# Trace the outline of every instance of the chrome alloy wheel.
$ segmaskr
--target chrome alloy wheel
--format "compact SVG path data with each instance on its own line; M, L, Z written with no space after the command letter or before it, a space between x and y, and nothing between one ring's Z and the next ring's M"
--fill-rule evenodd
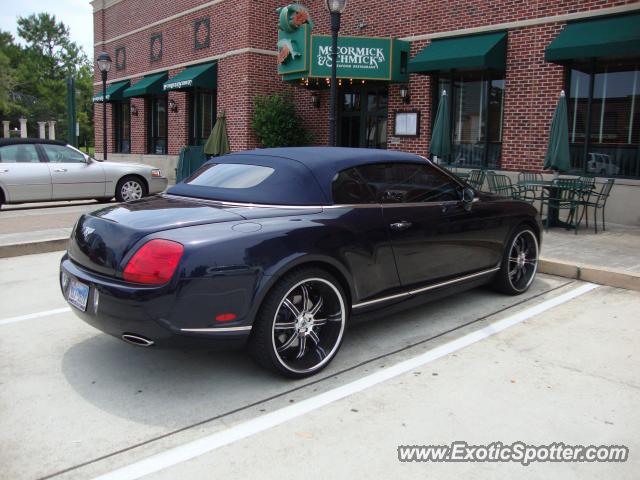
M318 369L331 360L340 345L346 321L346 315L344 301L340 292L330 281L320 278L308 278L294 285L286 294L280 303L273 322L272 339L274 351L279 362L287 370L297 373L307 373Z
M523 230L516 235L513 240L509 251L508 274L509 281L512 287L518 291L523 291L527 289L534 279L538 264L538 242L534 233L529 230Z
M142 186L138 181L133 180L129 180L121 186L121 196L124 201L131 201L141 199L143 195L143 191Z

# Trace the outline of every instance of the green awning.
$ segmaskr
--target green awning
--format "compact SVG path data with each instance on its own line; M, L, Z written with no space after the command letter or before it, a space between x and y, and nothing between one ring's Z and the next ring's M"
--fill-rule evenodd
M467 70L471 69L478 70L492 69L501 71L505 71L507 36L506 32L472 35L467 36L436 39L418 53L409 63L409 73L427 73L446 70Z
M167 72L145 76L140 81L126 89L123 94L124 98L137 97L142 97L150 95L159 94L163 93L162 85L167 80Z
M628 15L611 17L601 17L597 19L572 23L567 24L556 38L545 50L545 58L547 62L561 63L579 59L610 57L640 56L640 13Z
M164 91L190 89L195 87L210 88L216 88L217 84L217 63L213 62L189 67L176 75L164 83L163 88Z
M130 84L130 80L115 82L107 85L106 90L106 101L111 102L121 100L123 99L123 93ZM103 97L102 90L101 90L93 96L93 102L96 103L103 102Z

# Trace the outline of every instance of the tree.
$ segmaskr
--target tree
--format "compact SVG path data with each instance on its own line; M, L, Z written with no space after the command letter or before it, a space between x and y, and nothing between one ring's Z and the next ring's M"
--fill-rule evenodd
M16 110L17 106L13 98L13 94L17 81L17 76L12 59L16 54L13 36L9 32L0 31L0 112L10 113Z
M278 94L271 95L260 95L255 98L254 111L252 121L252 128L259 142L266 148L276 147L299 146L310 144L312 134L302 126L302 122L296 111L294 102L288 97Z
M41 120L57 120L57 137L64 139L67 135L66 106L66 81L69 76L74 76L76 80L77 114L81 127L80 135L93 144L93 106L91 102L93 77L92 64L79 46L71 40L69 29L53 15L46 13L40 13L17 18L18 34L26 43L25 47L16 44L12 36L5 32L0 32L0 116L12 118L23 115L27 117L30 136L36 134L36 121Z
M80 65L87 62L87 57L79 46L70 39L70 32L63 22L56 22L56 17L47 13L39 13L24 17L17 17L18 35L26 41L29 48L39 53L37 59L47 65L50 78L63 78L75 72Z

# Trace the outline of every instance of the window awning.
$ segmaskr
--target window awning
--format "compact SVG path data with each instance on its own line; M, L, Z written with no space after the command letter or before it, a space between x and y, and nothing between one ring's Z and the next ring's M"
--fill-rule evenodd
M640 14L609 17L601 17L597 19L572 23L567 24L556 38L545 50L545 58L546 62L562 63L577 59L636 56L640 56Z
M213 62L189 67L184 70L165 82L163 85L163 91L191 89L195 87L210 88L216 88L217 84L217 63Z
M492 33L437 39L433 40L430 44L419 52L409 63L409 73L427 73L446 70L467 70L471 69L484 70L488 69L505 71L507 36L506 32Z
M130 80L115 82L107 85L106 89L106 93L105 97L107 102L111 102L121 100L123 99L123 93L130 84ZM101 90L93 96L93 102L96 103L103 102L103 95Z
M159 94L163 93L162 85L167 80L167 75L166 71L161 73L146 76L140 81L126 89L123 94L124 98L137 97L142 97L150 95Z

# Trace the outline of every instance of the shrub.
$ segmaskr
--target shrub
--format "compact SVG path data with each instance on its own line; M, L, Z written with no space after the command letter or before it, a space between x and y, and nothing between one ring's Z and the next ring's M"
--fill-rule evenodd
M279 94L261 95L255 97L254 110L251 126L258 140L262 146L267 148L276 147L299 146L308 145L311 140L311 133L302 126L302 122L295 110L295 104L290 98Z

